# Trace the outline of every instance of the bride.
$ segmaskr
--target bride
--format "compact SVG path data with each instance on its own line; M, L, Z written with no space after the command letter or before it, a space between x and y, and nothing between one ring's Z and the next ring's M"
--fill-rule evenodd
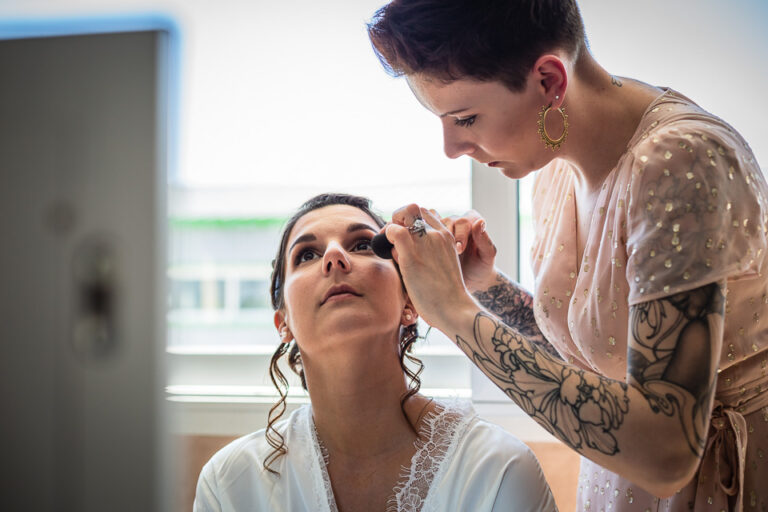
M418 511L422 510L521 511L557 510L535 456L523 443L496 425L479 420L468 403L439 403L418 393L418 375L403 362L416 338L417 314L406 294L394 262L376 257L371 248L371 240L384 224L365 198L340 194L322 194L307 201L286 224L273 266L271 293L275 323L281 342L271 361L270 374L282 397L270 412L267 428L235 440L215 454L200 472L194 507L194 511ZM286 381L276 362L287 354L289 367L298 374L312 402L280 420L285 409Z

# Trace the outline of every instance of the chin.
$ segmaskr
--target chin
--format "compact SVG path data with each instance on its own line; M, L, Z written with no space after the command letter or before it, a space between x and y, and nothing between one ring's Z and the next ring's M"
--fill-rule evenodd
M512 179L521 179L525 177L533 171L530 169L522 169L518 167L513 168L503 168L499 169L500 173L506 177Z

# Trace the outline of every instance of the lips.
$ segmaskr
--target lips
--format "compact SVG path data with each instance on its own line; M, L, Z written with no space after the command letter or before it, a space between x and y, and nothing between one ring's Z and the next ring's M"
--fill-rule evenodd
M329 299L335 296L346 294L350 294L359 297L362 295L349 285L341 284L343 285L335 285L330 288L325 294L321 302L321 305L325 304Z

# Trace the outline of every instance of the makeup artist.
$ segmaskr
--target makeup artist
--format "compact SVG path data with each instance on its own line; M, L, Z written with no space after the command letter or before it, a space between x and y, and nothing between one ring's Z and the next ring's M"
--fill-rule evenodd
M482 371L543 427L583 456L578 492L579 510L645 511L768 510L768 240L768 187L748 145L734 129L678 92L609 73L594 60L586 45L582 18L574 0L394 0L376 13L369 26L369 37L386 70L405 79L422 105L441 119L447 156L467 155L515 180L535 172L533 265L536 285L532 295L494 268L495 249L477 213L442 220L435 212L412 204L396 212L386 230L412 302L425 320L451 337Z

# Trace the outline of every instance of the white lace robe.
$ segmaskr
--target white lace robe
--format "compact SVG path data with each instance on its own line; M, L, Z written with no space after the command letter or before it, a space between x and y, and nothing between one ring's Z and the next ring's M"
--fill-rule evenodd
M400 479L394 487L387 509L394 511L490 511L519 512L557 510L536 458L525 444L496 425L478 419L470 405L462 403L440 404L436 412L426 417L422 441L418 441L410 468L404 468ZM263 461L272 451L262 430L235 440L215 454L203 468L199 478L194 506L194 512L233 511L293 511L332 512L337 511L329 479L315 433L310 406L303 406L275 426L284 435L288 453L271 466L281 474L277 477L263 470Z

